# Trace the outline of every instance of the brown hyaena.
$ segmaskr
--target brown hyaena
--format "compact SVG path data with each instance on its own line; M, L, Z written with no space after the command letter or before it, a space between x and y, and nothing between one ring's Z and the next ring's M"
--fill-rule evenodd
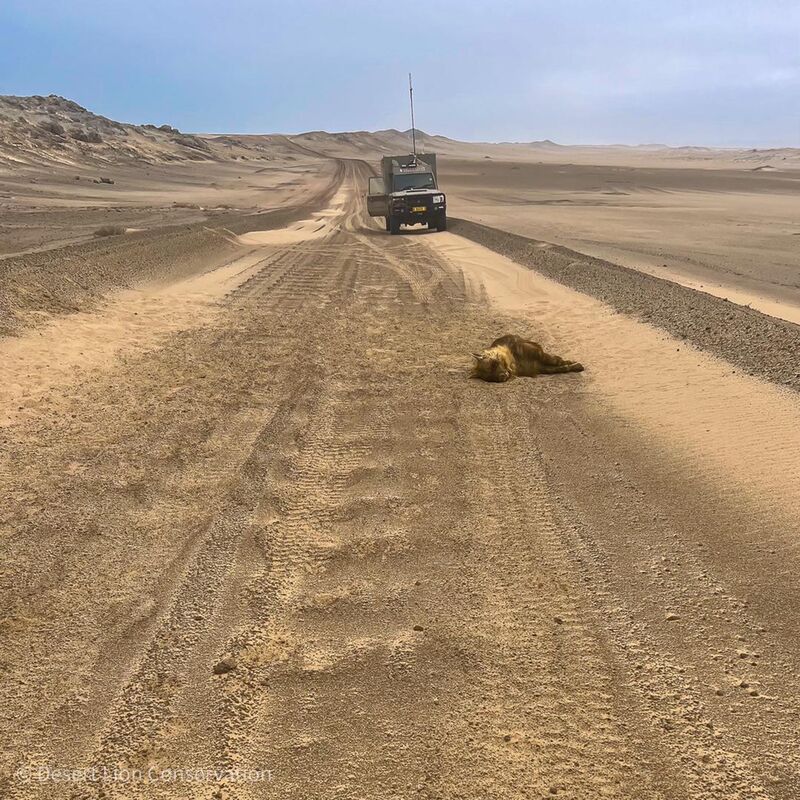
M560 357L546 353L539 344L515 335L507 334L493 341L490 347L479 354L473 353L475 361L471 376L490 382L504 382L518 376L534 377L539 374L549 374L584 371L580 363L566 360Z

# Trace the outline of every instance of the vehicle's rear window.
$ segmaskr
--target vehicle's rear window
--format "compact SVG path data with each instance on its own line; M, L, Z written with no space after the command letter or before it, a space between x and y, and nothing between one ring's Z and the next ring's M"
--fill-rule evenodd
M432 173L413 173L411 174L405 174L395 175L393 179L393 191L401 191L411 189L436 188Z

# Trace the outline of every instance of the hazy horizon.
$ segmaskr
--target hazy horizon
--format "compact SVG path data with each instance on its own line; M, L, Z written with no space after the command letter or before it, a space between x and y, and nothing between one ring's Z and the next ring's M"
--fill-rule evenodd
M670 5L620 0L611 14L608 3L568 0L555 9L516 0L494 4L443 2L408 23L402 14L358 0L333 5L316 0L291 4L236 0L223 7L211 1L139 0L134 11L93 0L75 0L68 9L51 0L35 3L7 0L0 9L0 94L59 94L107 117L133 123L171 124L183 130L207 133L299 133L322 129L333 132L408 128L407 72L414 72L417 127L428 132L474 142L522 142L549 139L561 144L738 147L800 146L800 116L793 101L800 92L800 6L785 0L677 2Z

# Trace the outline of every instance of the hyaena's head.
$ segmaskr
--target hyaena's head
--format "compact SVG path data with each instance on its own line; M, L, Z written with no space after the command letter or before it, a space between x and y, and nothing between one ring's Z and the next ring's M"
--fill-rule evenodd
M503 360L497 355L485 350L482 354L472 353L475 363L471 372L471 376L488 382L505 382L512 376Z

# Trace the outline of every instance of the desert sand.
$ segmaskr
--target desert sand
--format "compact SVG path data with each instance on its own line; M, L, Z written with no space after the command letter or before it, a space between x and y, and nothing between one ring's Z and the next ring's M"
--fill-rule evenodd
M503 161L445 160L444 178L448 184L453 214L544 241L552 242L652 274L800 323L800 224L797 199L800 192L800 169L784 167L767 171L720 158L717 168L672 167L656 155L647 163L591 165Z
M789 166L752 173L755 158L770 163L793 155L563 148L515 145L469 145L441 139L443 184L454 215L488 224L455 223L447 234L411 228L393 237L365 214L364 186L382 149L403 146L401 133L244 137L203 137L202 159L171 160L188 147L148 129L124 136L147 150L133 154L112 142L91 157L58 140L54 161L3 162L5 259L0 260L0 585L1 596L0 795L11 798L351 798L618 798L622 800L788 800L800 794L799 713L800 371L794 369L800 326L683 285L707 270L720 285L761 292L788 309L793 279L778 214L795 179ZM506 331L526 335L587 365L584 373L490 384L469 379L470 354ZM762 238L764 269L746 272L742 220L751 220ZM95 237L108 202L124 232ZM114 184L68 184L75 172L116 176ZM667 267L647 266L643 254L663 238ZM706 214L706 243L699 253L700 228L681 224ZM623 193L607 194L611 174L626 175ZM75 781L47 778L55 768L77 770ZM13 152L21 159L26 129L16 128ZM272 161L235 161L258 152Z
M282 136L232 139L224 136L201 137L184 134L170 127L124 125L98 116L65 99L51 96L46 98L0 98L0 257L88 241L106 226L132 232L170 225L189 224L234 212L256 213L301 204L329 179L330 166L300 150Z

